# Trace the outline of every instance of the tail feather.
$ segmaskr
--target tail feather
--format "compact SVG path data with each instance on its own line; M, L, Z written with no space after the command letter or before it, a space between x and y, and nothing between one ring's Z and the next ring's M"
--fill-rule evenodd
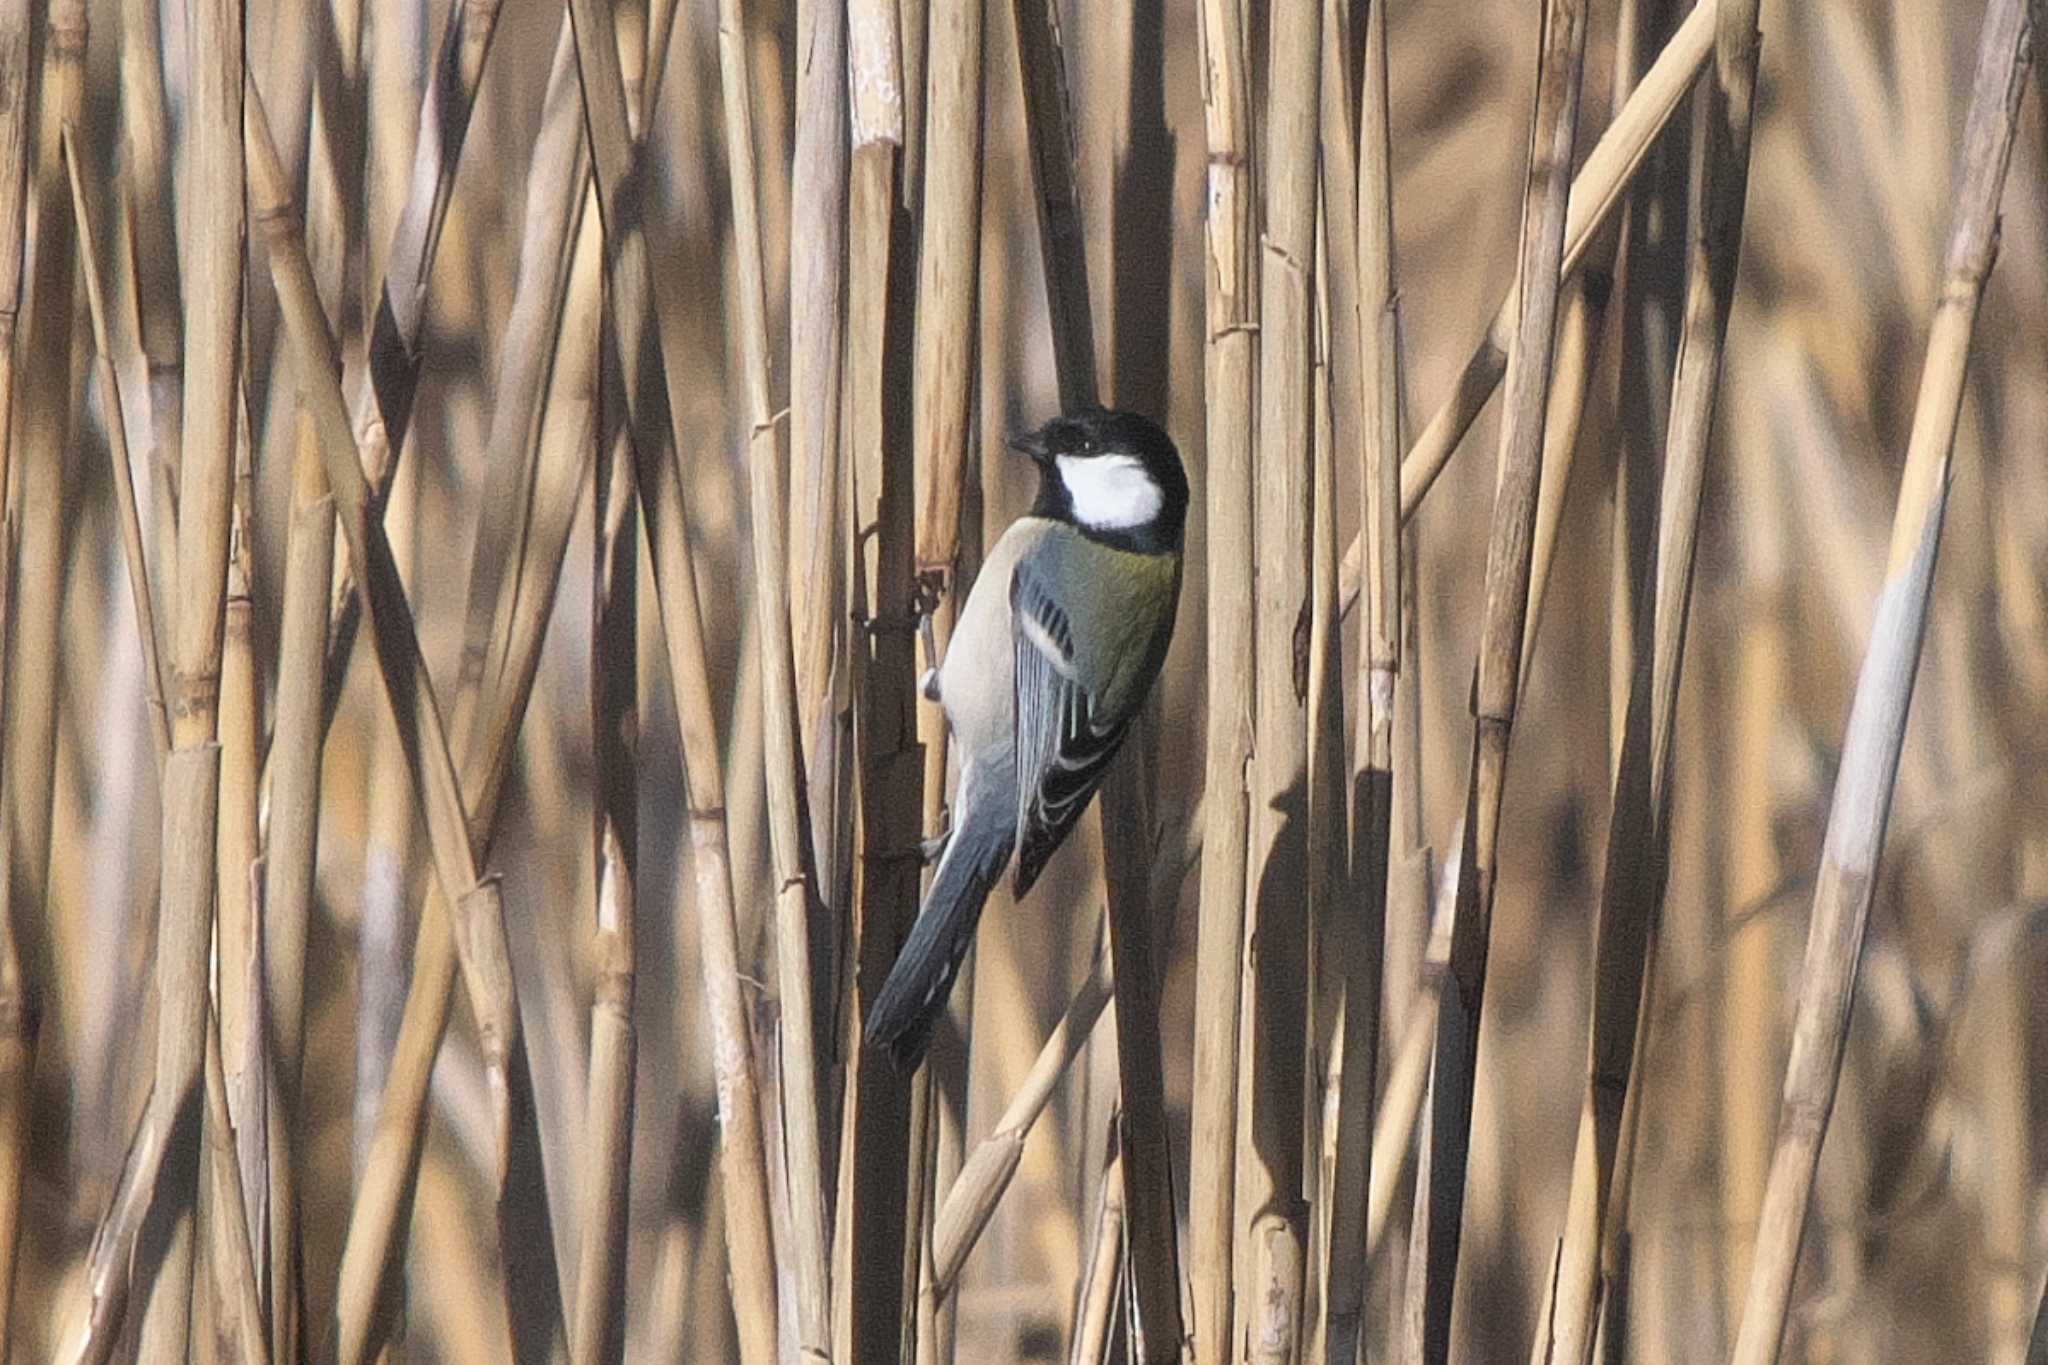
M908 1074L920 1064L976 929L982 907L1010 857L1015 837L1015 795L1000 789L1007 785L971 768L962 778L958 807L961 812L915 922L883 986L870 1006L864 1030L868 1043L885 1049L898 1071Z

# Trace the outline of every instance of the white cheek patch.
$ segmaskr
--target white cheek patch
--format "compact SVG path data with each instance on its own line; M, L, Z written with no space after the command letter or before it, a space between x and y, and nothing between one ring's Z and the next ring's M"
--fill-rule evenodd
M1086 526L1106 530L1134 528L1149 523L1159 514L1164 502L1163 492L1138 459L1124 455L1108 455L1089 458L1058 456L1057 466L1066 487L1076 520Z

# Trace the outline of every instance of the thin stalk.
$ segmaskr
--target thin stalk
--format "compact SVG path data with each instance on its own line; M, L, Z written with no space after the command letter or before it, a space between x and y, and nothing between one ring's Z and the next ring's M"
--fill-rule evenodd
M170 129L158 0L122 0L120 11L120 56L121 122L124 138L121 183L132 253L130 298L147 367L150 438L145 447L149 487L155 491L160 563L175 565L176 493L181 463L185 353L181 304L181 263L176 230Z
M736 254L739 324L749 429L747 458L755 574L756 638L760 646L770 843L775 875L776 940L781 1016L782 1125L791 1220L779 1239L796 1264L799 1353L823 1357L829 1352L828 1247L819 1120L820 1103L810 954L812 906L817 903L801 829L806 818L788 591L783 463L777 414L770 393L770 355L748 57L739 0L720 0L718 44Z
M1200 11L1208 156L1205 255L1206 516L1208 556L1206 799L1197 946L1190 1152L1189 1234L1192 1348L1197 1365L1218 1365L1231 1358L1236 1119L1249 818L1248 773L1253 699L1253 601L1251 577L1242 570L1252 558L1253 381L1258 313L1249 253L1255 230L1249 17L1243 0L1204 0Z
M835 911L843 910L847 857L841 833L843 811L840 799L850 754L841 740L845 666L844 569L840 530L843 315L849 164L847 117L846 6L836 0L798 0L796 27L796 142L791 174L789 387L790 391L790 621L814 864L819 897ZM831 1149L829 1126L820 1143Z
M898 32L897 7L886 0L853 0L848 11L851 165L848 265L849 523L876 528L872 584L857 537L851 585L855 620L867 626L851 651L851 683L856 711L858 848L853 907L852 981L841 1023L846 1067L838 1243L835 1248L835 1357L844 1360L894 1360L900 1351L908 1181L905 1134L910 1108L907 1086L884 1057L860 1044L860 1022L886 977L919 902L919 870L903 853L918 837L923 769L913 697L915 662L910 626L914 569L914 493L907 418L907 294L914 267L907 213L900 208L906 130L905 95L917 88L904 53L913 23Z
M1112 1356L1112 1327L1123 1286L1125 1211L1122 1154L1113 1150L1101 1181L1092 1244L1093 1248L1077 1306L1071 1359L1074 1365L1104 1365Z
M1306 662L1295 635L1309 608L1309 460L1313 441L1312 350L1319 97L1317 79L1324 35L1319 0L1277 0L1270 8L1268 106L1259 326L1258 492L1255 498L1256 644L1249 915L1244 936L1237 1173L1237 1298L1250 1315L1240 1326L1245 1353L1293 1352L1302 1321L1306 1212L1302 1204L1308 938Z
M1357 925L1344 925L1342 1068L1330 1196L1330 1249L1324 1289L1323 1358L1346 1365L1359 1356L1370 1253L1371 1194L1377 1191L1375 1105L1393 796L1393 727L1401 661L1399 476L1401 417L1398 301L1395 284L1386 18L1384 2L1368 7L1356 154L1356 265L1351 267L1333 226L1331 258L1339 267L1337 294L1355 300L1339 331L1339 367L1355 352L1359 410L1361 517L1366 547L1366 612L1362 615L1357 696L1361 699L1350 772L1349 892ZM1331 129L1342 131L1350 105L1324 106L1326 199L1352 185L1347 162L1333 167L1328 153L1347 154L1347 137L1330 146ZM1325 100L1349 90L1336 59L1349 54L1325 52ZM1355 269L1355 282L1345 285L1344 270Z
M1979 303L1996 254L1998 209L2016 130L2018 108L2034 53L2034 8L2025 0L1996 0L1986 15L1959 160L1955 206L1894 518L1889 561L1845 736L1817 882L1774 1150L1759 1223L1748 1295L1733 1355L1738 1365L1761 1365L1778 1359L1818 1160L1838 1087L1856 982L1926 623L1951 474L1953 447Z
M1497 867L1500 818L1508 752L1517 707L1532 552L1567 224L1567 200L1585 46L1586 8L1576 0L1552 0L1545 13L1519 253L1521 297L1501 438L1500 471L1488 551L1485 612L1476 670L1475 723L1463 858L1450 958L1438 1015L1430 1132L1431 1168L1424 1253L1411 1268L1409 1297L1421 1303L1424 1360L1447 1360L1470 1140L1476 1063Z
M1625 199L1626 190L1713 50L1715 6L1697 3L1593 147L1572 184L1561 270L1567 278L1578 270L1599 233ZM1486 334L1464 365L1445 404L1432 417L1401 463L1401 518L1409 519L1507 372L1509 348L1518 331L1517 307L1525 291L1518 273L1494 315ZM1361 535L1347 548L1340 575L1342 599L1347 613L1359 596L1364 574L1364 541Z
M1726 328L1733 304L1749 164L1751 117L1758 57L1757 0L1722 7L1714 80L1702 89L1694 140L1686 299L1665 460L1652 653L1632 682L1632 694L1649 685L1647 712L1634 696L1615 786L1606 865L1595 926L1594 1005L1588 1076L1552 1312L1539 1332L1537 1360L1586 1362L1593 1352L1608 1206L1625 1101L1630 1088L1645 978L1654 971L1668 854L1670 764L1702 498Z
M193 55L184 138L184 200L187 205L184 335L187 341L176 572L178 611L172 624L172 759L164 771L165 831L202 848L205 863L216 855L220 753L216 746L241 351L244 251L244 171L242 155L243 15L240 0L199 0L186 8L187 51ZM179 851L174 881L172 855L166 851L158 933L159 1007L155 1102L168 1123L197 1096L205 1054L207 963L215 888L213 869L196 867L201 855L195 847ZM185 1352L192 1285L191 1208L197 1196L197 1152L170 1155L171 1183L158 1192L174 1222L169 1249L151 1288L140 1341L146 1359L176 1359Z
M618 333L618 355L654 369L625 383L633 418L637 492L662 610L675 706L681 724L707 1004L711 1018L723 1140L721 1155L736 1320L745 1365L765 1365L775 1353L776 1300L768 1194L758 1099L746 1014L739 993L739 961L718 746L703 631L679 471L681 346L673 331L685 314L665 296L677 288L673 270L653 271L652 259L676 259L660 215L643 215L639 194L627 194L636 169L611 7L593 0L571 0L577 55ZM665 434L643 409L642 390L669 392L670 429Z
M14 453L13 416L28 204L27 174L31 117L30 17L26 6L0 8L0 767L4 767L9 706L8 629L14 563L13 522L6 512ZM12 807L10 775L0 772L0 1359L7 1358L11 1343L9 1310L17 1271L22 1180L27 1158L27 1130L35 1037L34 1014L24 973L14 886L15 845L8 810Z
M209 1344L209 1358L259 1365L270 1360L269 1343L258 1287L258 1264L248 1232L252 1220L241 1194L247 1184L238 1167L237 1132L230 1114L228 1087L218 1015L209 1013L204 1064L204 1152L209 1200L215 1209L208 1221L206 1241L213 1284L215 1328L222 1340Z

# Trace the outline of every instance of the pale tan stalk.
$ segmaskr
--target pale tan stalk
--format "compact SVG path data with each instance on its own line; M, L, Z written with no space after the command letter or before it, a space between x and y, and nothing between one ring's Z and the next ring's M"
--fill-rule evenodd
M1591 150L1572 185L1563 259L1564 275L1576 273L1597 236L1618 206L1655 140L1669 122L1713 49L1715 7L1697 3ZM1519 274L1495 313L1487 333L1466 362L1445 404L1434 414L1401 463L1401 515L1404 522L1416 508L1508 370L1508 349L1517 331L1516 309L1523 291ZM1342 561L1341 592L1346 611L1357 600L1364 574L1364 538L1355 536Z
M405 746L407 765L427 830L436 876L456 913L456 939L492 1093L500 1189L508 1170L511 1122L509 1069L518 1050L518 1014L503 921L495 884L484 879L439 705L427 675L412 614L362 464L341 392L336 352L258 98L251 88L246 119L254 206L262 226L298 383L319 427L323 462L370 623L381 674Z
M584 1177L585 1214L573 1322L569 1336L571 1359L580 1365L622 1360L625 1330L625 1260L634 1097L635 1035L632 1018L635 976L632 885L625 851L615 830L608 824L604 835L598 907L596 992L591 1007L591 1058Z
M238 1131L233 1124L218 1016L209 1012L204 1063L203 1178L209 1182L206 1199L213 1207L206 1234L215 1329L222 1339L203 1352L211 1359L240 1361L245 1365L258 1365L271 1359L258 1282L258 1262L247 1231L253 1221L241 1194L247 1184L238 1165ZM200 1343L195 1340L193 1354L201 1354Z
M1593 1353L1608 1202L1615 1178L1616 1153L1637 1041L1645 978L1654 971L1668 854L1666 819L1677 701L1706 468L1727 323L1733 304L1748 175L1751 116L1758 56L1757 3L1747 0L1720 8L1714 81L1702 92L1694 136L1686 298L1664 466L1652 655L1633 680L1595 931L1594 998L1588 1075L1552 1311L1539 1328L1535 1360L1586 1362ZM1648 683L1647 706L1635 699Z
M721 1151L736 1321L745 1365L765 1365L775 1352L776 1291L758 1098L745 1011L739 995L739 962L712 697L677 459L679 436L641 420L638 382L630 375L624 387L634 407L636 482L663 617L675 703L682 731L707 1004L711 1019L723 1141ZM611 8L591 0L571 0L580 77L606 243L606 257L621 357L658 365L654 380L668 388L671 424L681 421L678 389L682 349L672 330L683 321L682 309L655 294L676 289L673 270L653 271L651 259L674 260L660 216L641 217L640 197L624 193L635 171Z
M1125 1192L1121 1154L1113 1150L1101 1182L1097 1212L1092 1234L1092 1252L1081 1288L1073 1333L1072 1365L1102 1365L1111 1358L1111 1331L1122 1286Z
M1190 1153L1189 1232L1192 1348L1198 1365L1218 1365L1232 1358L1232 1298L1240 976L1245 916L1253 641L1252 584L1244 569L1252 557L1253 380L1258 312L1249 256L1255 230L1249 19L1243 0L1204 0L1200 11L1207 148L1205 363L1207 410L1205 489L1208 555L1206 798L1197 950Z
M12 521L6 512L13 455L13 415L27 214L28 131L31 120L30 17L26 6L16 5L0 10L0 767L5 767L9 685L7 650L14 557ZM0 773L0 1359L7 1358L11 1343L9 1307L15 1282L35 1029L23 971L14 890L15 849L9 811L11 780ZM163 729L161 706L157 708L159 734Z
M788 569L780 435L770 388L770 357L748 55L738 0L720 0L718 45L737 264L738 319L749 430L747 457L754 566L755 636L761 650L765 754L770 840L775 880L776 951L781 1019L782 1121L791 1221L778 1238L785 1255L795 1259L800 1355L825 1357L830 1350L826 1219L818 1117L820 1109L810 952L812 906L817 903L800 831L806 815L797 724L797 699L788 610Z
M1343 982L1341 1073L1327 1216L1330 1234L1320 1330L1321 1358L1347 1365L1359 1355L1372 1235L1372 1195L1380 1191L1377 1167L1385 1159L1376 1137L1375 1108L1393 799L1393 725L1401 659L1399 474L1401 425L1398 303L1395 286L1385 4L1368 7L1353 178L1348 85L1337 59L1350 51L1326 51L1324 61L1325 202L1354 202L1355 213L1332 216L1331 259L1338 269L1333 295L1353 300L1339 318L1335 364L1356 374L1362 527L1366 553L1366 610L1361 617L1357 717L1350 773L1349 875L1351 904L1341 933ZM1355 266L1338 235L1337 223L1355 221ZM1343 33L1340 19L1329 31Z
M147 485L155 509L158 561L168 569L175 564L176 493L181 462L185 352L180 298L182 265L176 232L170 131L157 0L122 0L120 11L120 57L121 121L124 137L120 183L129 231L132 306L147 368L150 439L145 448Z
M1733 1358L1740 1365L1760 1365L1778 1359L1818 1160L1839 1082L1852 1003L1927 616L1950 479L1953 447L1979 302L1996 254L1998 211L2035 39L2033 9L2026 0L1996 0L1985 17L1962 146L1942 284L1929 334L1894 522L1886 574L1844 741L1814 900L1776 1138L1758 1231L1749 1288Z
M1533 542L1567 224L1567 200L1585 46L1586 8L1576 0L1554 0L1546 9L1519 251L1522 294L1503 418L1499 479L1488 549L1486 605L1476 670L1475 723L1463 859L1449 964L1439 1005L1430 1128L1431 1168L1425 1237L1421 1258L1411 1269L1408 1292L1423 1317L1423 1358L1431 1363L1447 1360L1471 1132L1475 1074L1494 893L1506 762L1517 706Z
M843 308L849 162L847 123L846 6L836 0L798 0L796 22L795 149L791 173L789 392L790 621L814 865L819 896L835 919L843 913L847 870L841 797L851 755L841 736L846 659L841 494ZM821 1143L829 1149L835 1127L827 1110Z
M192 57L184 143L184 200L187 206L184 334L188 349L179 488L176 581L179 609L172 624L172 761L165 769L163 792L167 851L174 831L215 858L220 751L215 747L220 690L242 324L244 170L240 146L243 12L239 0L201 0L186 9L186 40ZM192 1102L201 1080L206 1024L207 964L215 886L213 868L199 869L180 852L176 880L166 851L158 934L159 1009L155 1104L168 1124ZM149 1295L140 1341L145 1358L172 1359L186 1350L192 1255L191 1208L197 1193L197 1153L172 1152L166 1160L173 1182L157 1191L176 1228Z
M1323 35L1319 0L1279 0L1272 5L1259 327L1258 490L1256 498L1256 700L1251 775L1250 907L1244 942L1236 1175L1237 1299L1248 1314L1240 1325L1246 1355L1280 1332L1292 1343L1300 1330L1306 1242L1302 1196L1308 919L1305 659L1298 656L1294 632L1308 605L1309 454L1313 438L1311 370L1319 61Z
M941 1301L951 1295L967 1256L986 1227L1020 1163L1026 1138L1050 1101L1054 1090L1086 1042L1112 995L1112 974L1107 956L1098 952L1093 968L1034 1061L1027 1076L989 1133L969 1156L934 1218L932 1267L928 1293Z
M905 100L917 80L903 54L913 26L907 7L900 34L896 6L881 0L855 0L848 8L851 176L848 258L849 524L876 527L873 579L857 539L851 584L856 623L874 616L849 653L857 726L857 851L849 985L841 1028L846 1074L835 1269L834 1356L849 1361L897 1359L901 1347L902 1268L908 1188L905 1131L909 1116L907 1087L884 1056L861 1045L860 1024L885 979L917 907L920 876L915 861L903 856L919 836L923 759L916 740L914 647L911 632L915 511L908 412L907 300L912 248L898 198L906 131Z
M86 157L70 127L63 129L63 148L77 236L80 268L84 276L95 351L96 377L101 388L112 475L132 605L140 639L149 710L159 763L171 748L168 714L164 699L161 640L153 606L126 427L122 419L121 390L112 352L100 262L97 258L97 218L85 182L100 183L83 163Z

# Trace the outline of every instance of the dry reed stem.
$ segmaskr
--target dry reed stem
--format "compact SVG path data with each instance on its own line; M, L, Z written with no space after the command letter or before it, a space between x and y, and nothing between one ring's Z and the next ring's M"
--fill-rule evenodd
M458 952L476 1021L493 1103L498 1190L509 1172L512 1116L509 1071L519 1047L519 1020L501 908L495 883L484 880L452 751L389 540L384 533L341 393L337 356L259 99L251 86L246 118L254 206L264 235L300 390L318 425L328 486L334 494L385 688L396 719L409 773L427 830L435 873L454 910Z
M96 374L101 391L112 474L131 599L141 645L148 706L159 764L170 749L170 730L163 692L162 648L150 587L117 370L112 353L100 263L97 258L97 219L84 183L90 178L99 183L82 164L84 156L72 127L63 129L63 149L77 234L80 268L84 274L96 359Z
M615 828L607 822L603 837L598 907L596 988L592 1003L587 1143L583 1156L585 1211L573 1320L569 1338L571 1360L580 1365L623 1359L625 1318L625 1277L634 1094L635 1035L632 1018L635 982L633 885L626 855Z
M1474 733L1464 849L1449 964L1439 1005L1430 1131L1431 1175L1423 1256L1411 1269L1408 1294L1421 1302L1424 1359L1436 1363L1448 1358L1490 929L1497 870L1500 817L1509 746L1517 705L1532 553L1567 224L1567 200L1585 46L1586 10L1577 0L1555 0L1545 11L1519 252L1521 295L1502 426L1500 468L1487 560L1485 613L1476 668Z
M1074 1365L1104 1365L1112 1356L1112 1327L1121 1295L1125 1218L1123 1163L1121 1153L1113 1149L1100 1184L1097 1213L1092 1232L1093 1251L1084 1276L1077 1305L1070 1358Z
M1308 980L1307 747L1304 700L1308 663L1296 630L1308 607L1309 454L1313 442L1312 353L1318 93L1322 13L1318 0L1282 0L1270 7L1269 84L1260 298L1255 583L1257 609L1249 910L1244 942L1236 1180L1237 1292L1246 1355L1283 1333L1291 1351L1302 1308L1305 1223L1302 1177Z
M166 55L159 37L159 5L153 0L122 0L120 11L120 66L121 122L124 136L121 184L131 246L131 297L147 369L151 438L145 452L156 498L160 562L168 569L175 561L175 497L181 463L184 354L180 275L182 267L175 221L170 127L163 64Z
M1024 87L1023 107L1033 192L1043 256L1059 264L1062 275L1084 278L1086 242L1079 200L1075 130L1058 9L1050 0L1012 0L1009 10L1014 28L1013 38ZM1048 296L1056 377L1062 410L1071 411L1096 403L1092 305L1087 290L1051 290Z
M861 1020L888 973L917 908L920 877L905 852L918 837L924 759L917 738L913 696L914 500L908 415L909 290L914 268L907 212L899 208L899 185L905 180L906 98L922 93L905 55L915 24L907 8L899 33L896 7L883 0L858 0L848 8L851 157L847 324L851 494L847 510L854 528L874 527L874 571L870 582L857 533L851 592L859 636L851 652L857 742L857 841L850 985L841 1026L846 1074L835 1287L835 1356L850 1361L893 1358L900 1352L908 1178L904 1136L910 1108L906 1084L883 1055L861 1045Z
M1351 47L1340 7L1326 7L1327 32L1345 39L1325 44L1323 128L1325 203L1341 206L1329 217L1334 299L1346 300L1334 322L1338 382L1356 406L1368 610L1362 615L1355 750L1349 772L1349 913L1335 949L1343 994L1335 1134L1326 1139L1333 1158L1325 1214L1329 1230L1315 1358L1348 1363L1357 1357L1367 1282L1378 1046L1392 809L1393 713L1399 669L1399 505L1400 415L1398 321L1394 277L1384 4L1369 6L1355 138L1346 61Z
M60 130L82 118L87 15L83 3L55 0L19 22L43 27L39 45L26 30L20 40L40 52L40 79L32 80L23 65L10 113L26 121L32 92L40 91L33 219L36 242L26 330L17 339L10 324L9 390L7 451L0 461L0 496L13 495L13 512L0 500L0 589L0 643L11 637L11 657L0 660L0 721L0 916L6 941L0 963L9 1062L21 1086L9 1101L4 1205L5 1265L0 1274L12 1288L26 1118L40 1004L17 935L57 923L51 907L51 829L57 762L57 671L48 664L58 657L67 527L63 505L64 473L72 442L73 216L61 163ZM23 174L29 152L25 127L9 134L24 161L13 168L7 299L20 309L21 236L30 221ZM17 378L22 397L17 411L13 399Z
M203 1126L204 1179L209 1182L205 1202L211 1209L206 1232L215 1331L221 1339L204 1352L213 1360L234 1360L253 1365L269 1361L269 1342L258 1282L258 1264L249 1235L251 1215L242 1197L247 1182L238 1164L238 1132L231 1119L219 1015L209 1012L203 1070L205 1111Z
M187 342L175 585L179 609L172 623L172 757L163 774L165 846L158 937L159 1005L156 1086L152 1118L170 1124L193 1112L203 1069L220 768L217 729L240 373L244 252L244 171L240 144L243 16L240 0L202 0L186 10L186 38L193 60L184 137L184 199L188 206L184 335ZM167 1252L149 1291L140 1345L145 1358L173 1359L185 1352L192 1285L191 1208L198 1190L197 1122L191 1123L194 1150L167 1153L171 1183L157 1192L173 1225Z
M1111 998L1113 983L1110 962L1099 950L1093 968L1035 1059L1026 1078L989 1133L967 1158L934 1219L932 1264L927 1292L938 1301L950 1297L966 1258L984 1230L1018 1168L1028 1134L1049 1103L1055 1089L1092 1034L1093 1028Z
M842 828L846 810L840 798L850 771L850 747L842 742L845 656L841 425L844 284L849 165L847 119L846 7L834 0L798 0L796 26L795 148L791 172L789 505L792 525L789 612L817 893L835 916L844 909L844 876L850 864ZM832 1143L829 1108L822 1149Z
M775 878L776 955L782 1027L779 1031L782 1127L791 1219L778 1240L795 1265L799 1357L829 1358L828 1238L820 1138L821 1091L816 1068L817 1037L810 951L812 906L817 903L801 831L809 810L803 787L789 602L782 464L777 415L770 393L770 356L749 69L739 0L720 0L718 45L737 267L738 319L749 435L747 445L754 568L755 636L761 651L765 759L771 851Z
M1567 278L1577 271L1594 241L1618 206L1658 135L1670 121L1713 49L1715 7L1697 3L1595 144L1572 183L1562 268ZM1523 290L1518 274L1496 311L1486 334L1462 368L1449 398L1431 418L1401 464L1401 517L1410 517L1508 370L1508 348L1517 330L1516 309ZM1357 599L1364 570L1363 537L1354 537L1342 563L1342 596L1347 612Z
M4 762L8 707L7 639L14 557L12 522L7 513L13 447L13 414L27 208L28 129L31 120L30 21L26 6L0 9L0 762ZM8 780L0 776L0 1358L6 1358L11 1342L9 1323L16 1269L35 1024L26 994L13 885L14 854Z
M2033 13L2028 0L1997 0L1986 15L1962 144L1954 212L1894 518L1889 561L1843 744L1814 901L1780 1113L1746 1301L1733 1358L1740 1365L1761 1365L1778 1357L1816 1168L1839 1080L1854 991L1922 643L1947 498L1955 434L1979 302L1997 251L1999 206L2033 47Z
M677 462L679 433L644 419L638 394L646 377L669 393L670 424L682 420L676 392L682 350L670 330L683 321L680 309L657 303L656 289L674 289L673 271L653 272L650 256L675 259L666 242L649 238L664 229L659 216L644 216L640 194L630 190L635 168L611 9L590 0L571 0L579 73L603 227L620 357L656 366L655 374L624 384L633 410L636 483L662 616L689 791L692 860L723 1142L721 1147L736 1322L746 1365L765 1365L774 1353L776 1291L759 1105L746 1016L739 993L739 963L719 755L700 611Z
M1206 799L1197 948L1190 1151L1189 1236L1192 1352L1199 1365L1218 1365L1231 1358L1235 1169L1241 977L1247 875L1253 638L1252 584L1244 568L1252 559L1253 381L1257 312L1249 250L1255 233L1249 17L1244 0L1204 0L1201 11L1209 211L1205 220L1206 509L1208 560Z
M1594 1003L1588 1074L1552 1311L1540 1328L1533 1359L1583 1363L1593 1352L1608 1208L1646 978L1654 970L1668 853L1669 774L1700 513L1725 332L1733 304L1748 176L1751 118L1758 57L1757 3L1725 4L1718 14L1716 77L1701 92L1694 141L1686 297L1662 481L1663 495L1651 655L1632 681L1628 720L1615 785L1607 858L1595 924ZM1635 697L1648 683L1647 710Z

